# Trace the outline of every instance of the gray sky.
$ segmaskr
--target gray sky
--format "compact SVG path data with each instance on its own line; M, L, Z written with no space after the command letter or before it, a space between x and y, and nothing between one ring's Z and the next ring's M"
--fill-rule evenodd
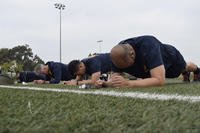
M53 60L54 61L59 61L59 11L54 8L54 3L62 3L66 5L66 9L63 11L62 18L62 62L67 63L73 59L81 59L85 57L90 53L99 52L99 47L97 43L98 40L103 40L102 47L102 52L109 52L112 47L122 40L136 36L145 35L154 35L161 41L164 43L168 43L173 45L180 50L186 60L195 62L200 66L200 44L199 46L200 38L200 0L153 0L149 1L145 0L73 0L66 1L62 0L1 0L0 5L1 5L0 12L0 48L5 47L10 48L20 44L29 44L35 54L39 55L45 61Z

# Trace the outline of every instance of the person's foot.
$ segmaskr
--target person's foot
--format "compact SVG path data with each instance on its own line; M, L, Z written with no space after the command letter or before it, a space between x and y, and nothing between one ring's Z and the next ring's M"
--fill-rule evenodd
M182 73L183 77L183 82L188 83L190 82L190 72L184 72L186 73Z
M194 74L194 78L193 81L196 82L200 81L200 73L196 73L198 74Z

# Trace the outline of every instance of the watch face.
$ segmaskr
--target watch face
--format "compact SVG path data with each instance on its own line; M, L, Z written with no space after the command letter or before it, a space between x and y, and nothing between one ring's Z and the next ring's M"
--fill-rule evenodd
M108 79L108 75L104 74L103 73L100 77L100 81L101 80L107 81Z

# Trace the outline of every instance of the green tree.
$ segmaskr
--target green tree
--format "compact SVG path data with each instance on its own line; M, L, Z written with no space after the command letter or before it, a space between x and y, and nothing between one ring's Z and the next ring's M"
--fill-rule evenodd
M2 65L1 68L4 72L15 72L22 71L23 65L15 63L17 62L15 61L11 61L13 62L7 62Z
M12 62L7 62L1 65L3 66L1 68L4 74L5 74L9 72L11 73L11 78L13 73L17 73L21 71L22 71L23 67L23 65L15 63L17 62L15 61L10 61Z
M33 56L32 49L29 47L30 46L26 44L26 45L17 46L11 49L10 50L10 56L11 60L15 60L18 62L16 63L23 64L24 64L24 68L26 68L28 64L30 64L33 58Z
M4 48L0 49L0 64L2 64L6 62L9 62L10 61L9 54L9 49L7 48Z
M10 62L14 61L17 63L15 64L21 65L23 70L26 71L33 71L35 66L38 64L44 64L44 62L38 55L34 55L31 48L27 44L25 45L20 45L15 47L11 49L4 48L0 49L0 65L5 65L4 69L7 69L5 68ZM3 63L8 63L6 64Z

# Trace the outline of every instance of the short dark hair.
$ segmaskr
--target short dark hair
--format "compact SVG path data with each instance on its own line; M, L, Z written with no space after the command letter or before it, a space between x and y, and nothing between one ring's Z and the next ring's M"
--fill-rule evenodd
M74 76L77 72L79 67L79 64L82 62L79 60L72 60L68 65L68 69L70 73L70 74Z

